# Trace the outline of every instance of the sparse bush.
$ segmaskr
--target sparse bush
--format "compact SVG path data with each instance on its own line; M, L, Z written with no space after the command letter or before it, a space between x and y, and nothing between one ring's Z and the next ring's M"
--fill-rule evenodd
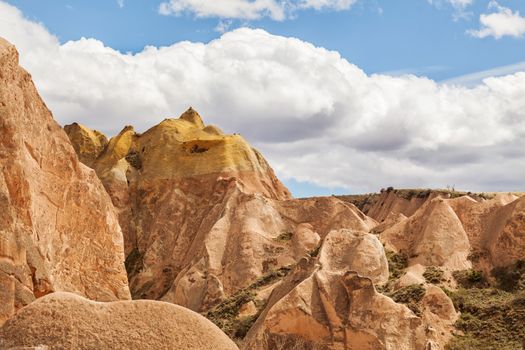
M509 266L503 267L499 267L495 268L491 271L491 275L496 279L499 288L510 292L520 290L525 290L525 260L518 260L517 262Z
M469 349L490 350L494 349L513 350L520 349L525 335L525 298L525 293L516 295L500 290L489 288L482 289L475 288L473 289L462 289L449 293L454 305L461 315L455 325L457 329L461 330L464 335L454 337L445 349L450 350L465 350Z
M379 292L389 296L392 290L397 279L402 276L404 272L408 265L408 259L407 255L401 252L397 253L387 250L385 251L388 263L389 269L389 279L387 283L381 286L376 286L376 288Z
M274 239L274 241L283 243L291 240L293 236L293 233L291 232L284 232L279 235L279 236Z
M396 302L404 304L410 309L417 315L420 316L421 314L421 309L419 304L425 294L425 289L422 284L417 284L404 287L388 295Z
M390 278L395 279L399 278L403 274L405 270L408 266L408 259L407 255L402 252L397 253L392 251L386 251L386 255L388 262L390 274Z
M472 288L483 288L488 287L488 283L486 279L481 271L473 270L462 270L453 272L453 276L460 287L467 288L467 289Z
M321 245L322 244L318 244L318 246L311 251L309 253L310 257L317 257L320 251Z
M423 275L427 283L440 284L443 280L443 271L437 267L431 266L432 267L427 267Z

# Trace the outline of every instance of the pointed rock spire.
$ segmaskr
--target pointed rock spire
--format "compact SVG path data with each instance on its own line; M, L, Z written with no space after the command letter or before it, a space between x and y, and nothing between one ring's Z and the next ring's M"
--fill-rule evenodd
M201 117L197 111L195 110L190 106L187 111L182 114L178 119L185 120L194 124L200 129L204 128L204 124Z

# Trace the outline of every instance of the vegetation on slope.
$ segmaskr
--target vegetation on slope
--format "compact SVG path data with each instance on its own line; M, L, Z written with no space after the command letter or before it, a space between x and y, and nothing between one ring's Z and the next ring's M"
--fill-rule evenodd
M473 270L461 271L453 274L461 288L455 291L447 291L453 302L456 309L462 313L455 326L464 334L455 336L447 346L447 350L465 350L469 349L484 350L494 349L507 350L515 350L525 348L525 261L519 261L508 267L494 269L491 274L496 279L497 288L489 287L487 279L481 272Z
M408 266L408 258L406 254L402 253L398 253L388 250L385 251L388 263L389 269L389 279L387 283L383 286L377 287L378 291L386 295L390 296L393 291L393 288L396 281L401 277Z
M525 336L525 292L511 293L492 288L477 288L467 289L463 288L453 292L448 292L457 310L461 312L460 318L455 325L458 330L462 331L464 335L457 335L447 346L446 350L465 350L469 349L486 350L492 349L507 350L514 350L521 349Z
M388 282L383 286L377 287L378 291L392 298L396 302L404 304L417 315L421 315L421 309L419 304L425 293L425 289L423 285L417 284L404 287L394 291L394 286L396 282L404 273L408 265L408 257L402 253L397 253L387 250L386 252L389 268L389 273L390 273Z
M423 275L427 283L437 284L441 283L444 279L443 274L444 276L444 272L440 269L439 268L434 266L429 266L431 267L427 267Z
M243 339L264 308L266 302L256 298L257 292L261 288L272 284L284 278L291 271L291 267L285 266L264 275L258 279L249 286L239 291L223 301L203 315L213 322L220 328L230 337L234 339ZM253 301L257 309L256 314L240 318L238 317L240 312L241 306Z
M395 302L404 304L417 315L421 317L421 310L420 303L423 298L425 294L425 287L421 284L414 284L399 289L394 292L387 293Z

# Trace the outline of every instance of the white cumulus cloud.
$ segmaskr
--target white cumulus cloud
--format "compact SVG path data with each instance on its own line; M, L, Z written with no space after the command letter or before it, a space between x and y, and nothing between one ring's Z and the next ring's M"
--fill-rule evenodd
M243 19L252 20L264 17L269 17L278 21L283 20L296 10L312 8L318 10L326 9L339 10L345 10L350 8L357 0L219 0L169 0L161 3L159 7L159 13L163 15L179 15L186 12L192 13L199 17L214 17L234 19Z
M136 54L124 54L95 39L83 39L62 44L41 25L27 19L15 8L0 1L0 34L18 46L22 65L30 71L39 90L58 121L63 124L77 121L110 134L116 134L124 125L133 124L140 132L169 116L176 117L191 105L199 111L207 123L216 124L228 132L239 132L264 153L281 178L312 182L321 186L341 186L353 191L372 191L384 186L407 187L443 187L450 183L468 190L522 190L525 168L525 72L519 72L496 78L487 78L474 88L438 83L429 79L413 76L368 75L333 51L329 51L298 39L272 35L262 30L242 28L225 34L209 43L179 42L167 47L148 47Z
M479 38L485 38L491 36L497 39L499 39L505 36L509 36L518 38L523 36L525 33L525 17L520 15L519 11L513 11L509 8L502 6L497 1L491 1L489 4L489 8L496 10L489 14L481 14L479 20L481 25L479 30L471 30L467 32L473 36Z

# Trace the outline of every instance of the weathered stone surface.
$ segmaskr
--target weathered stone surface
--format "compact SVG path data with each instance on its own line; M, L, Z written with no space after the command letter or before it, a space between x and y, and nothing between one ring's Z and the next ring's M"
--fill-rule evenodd
M382 281L388 272L384 250L376 237L370 234L341 230L331 232L326 236L318 259L312 258L300 262L281 284L275 288L269 299L266 307L248 334L243 345L244 349L375 349L422 349L432 344L436 347L444 344L449 339L440 335L444 331L448 331L456 315L449 299L430 287L425 300L423 318L418 317L406 307L377 292L372 279ZM434 334L426 334L429 328L439 330ZM446 321L438 319L443 314Z
M183 307L156 301L140 301L94 302L73 294L61 292L48 295L23 308L0 329L0 348L7 349L22 347L42 347L49 349L177 349L200 350L204 349L225 350L239 349L229 338L207 319Z
M293 200L285 187L279 182L263 157L238 135L225 135L216 127L205 126L197 112L191 108L178 119L167 119L139 136L130 126L110 141L93 165L111 196L118 211L126 242L127 266L133 298L160 299L183 305L195 310L204 311L230 295L246 287L264 274L295 263L301 258L317 248L321 239L332 229L346 228L366 232L375 224L352 205L333 198L316 198L305 200Z
M268 306L249 333L243 348L248 349L358 349L363 350L392 349L422 349L429 340L425 335L423 322L406 307L377 292L369 278L361 277L356 272L336 273L322 270L313 273L279 299Z
M107 137L99 131L93 130L74 122L73 124L64 126L64 130L68 136L81 162L89 166L92 166L94 162L103 151L108 142Z
M94 171L80 163L65 133L55 121L36 91L29 74L18 66L18 55L14 47L0 38L0 282L0 324L16 310L37 298L53 291L70 291L97 300L129 299L129 291L123 263L124 259L122 235L111 201Z
M370 278L375 285L380 285L386 283L389 277L388 263L383 246L376 236L359 232L353 232L349 230L333 230L325 238L320 254L319 261L325 270L336 272L356 271L362 276Z
M420 264L426 266L443 266L453 270L469 269L471 265L467 258L470 251L470 243L467 235L459 218L446 200L438 197L425 203L416 213L407 219L402 221L381 233L381 239L389 250L406 252L411 259L411 264Z
M380 233L380 237L388 249L405 252L410 258L410 265L435 266L440 266L448 271L465 270L473 267L484 271L486 276L490 276L494 267L508 266L525 257L525 235L523 234L525 226L525 197L519 198L511 194L500 194L489 200L475 200L467 195L453 199L448 199L437 197L424 203L413 215L394 224ZM413 273L418 269L408 269Z

